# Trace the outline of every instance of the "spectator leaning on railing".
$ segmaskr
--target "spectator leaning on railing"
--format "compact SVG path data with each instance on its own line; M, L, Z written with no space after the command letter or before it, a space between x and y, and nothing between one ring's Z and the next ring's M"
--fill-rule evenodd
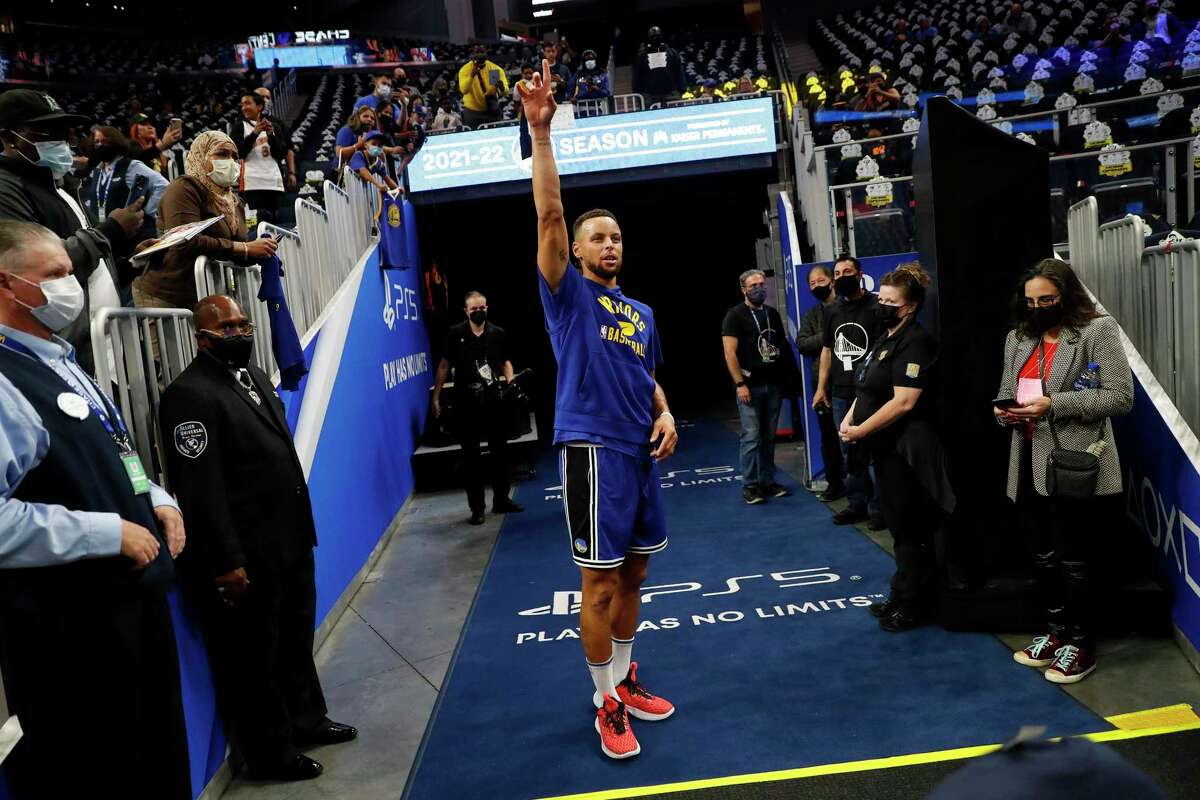
M461 67L458 74L459 89L463 96L463 116L464 122L474 128L481 124L500 120L499 98L509 92L509 85L503 69L498 65L487 59L487 53L483 45L476 45L473 51L472 59Z
M247 241L244 211L232 187L236 185L240 171L236 144L225 133L206 130L194 139L185 163L185 175L172 182L164 194L158 212L158 230L164 233L180 225L221 217L216 222L190 240L152 256L145 273L135 280L133 291L135 305L139 307L193 308L197 301L194 275L195 261L199 255L248 265L273 255L277 245L273 239L265 238Z
M396 189L397 185L387 172L387 164L384 155L384 146L388 136L380 131L372 131L366 138L366 149L355 153L349 160L349 168L365 181L374 184L382 190Z
M368 106L360 106L353 111L346 125L339 130L335 139L335 147L340 165L346 163L354 153L365 148L366 144L366 135L377 128L377 118L375 110Z

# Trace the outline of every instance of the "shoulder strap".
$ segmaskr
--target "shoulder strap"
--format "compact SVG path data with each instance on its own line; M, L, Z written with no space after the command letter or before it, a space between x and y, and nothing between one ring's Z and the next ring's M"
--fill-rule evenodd
M1039 338L1038 351L1039 377L1044 397L1049 397L1046 381L1046 372L1044 362L1044 338ZM1055 450L1056 449L1061 449L1055 426L1051 415L1048 414L1046 419L1049 426ZM1103 441L1106 424L1111 424L1110 418L1105 417L1102 421L1097 438L1097 442Z

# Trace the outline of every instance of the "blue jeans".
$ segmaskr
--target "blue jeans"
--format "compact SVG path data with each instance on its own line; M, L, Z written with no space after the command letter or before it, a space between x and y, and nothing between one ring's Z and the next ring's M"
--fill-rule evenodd
M864 467L850 471L849 445L839 439L844 463L846 467L845 485L850 509L866 512L873 516L881 514L876 482L873 479L873 467ZM840 398L835 396L831 398L834 423L839 430L854 401L850 398Z
M774 454L776 429L781 407L781 394L777 386L767 386L750 387L751 402L748 406L740 402L736 403L741 421L740 452L740 464L744 486L764 487L774 482L775 478Z

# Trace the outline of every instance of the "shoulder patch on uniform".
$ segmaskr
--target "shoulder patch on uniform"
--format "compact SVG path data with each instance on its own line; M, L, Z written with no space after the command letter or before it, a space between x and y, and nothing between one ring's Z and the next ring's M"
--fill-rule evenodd
M203 424L197 421L189 421L178 424L174 430L174 440L175 446L179 453L188 458L194 459L199 457L206 449L208 441L207 432Z
M920 371L920 366L918 363L910 362L906 366L906 376L913 379L918 378Z

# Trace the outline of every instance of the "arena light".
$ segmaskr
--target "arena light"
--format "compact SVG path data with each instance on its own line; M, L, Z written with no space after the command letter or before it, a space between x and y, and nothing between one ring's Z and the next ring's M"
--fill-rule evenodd
M536 18L548 17L553 15L554 11L553 9L547 9L545 10L538 10L533 12L533 17Z
M531 5L535 7L543 5L550 5L565 2L570 2L573 0L532 0Z

